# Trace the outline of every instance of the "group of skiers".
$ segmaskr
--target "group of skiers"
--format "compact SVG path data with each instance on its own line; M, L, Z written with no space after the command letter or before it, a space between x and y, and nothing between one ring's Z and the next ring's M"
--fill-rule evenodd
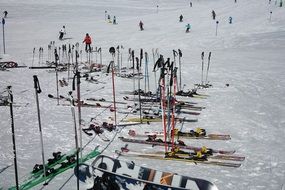
M85 51L87 52L91 52L91 46L92 40L89 34L87 32L86 35L83 41L84 44L85 42ZM62 40L63 40L64 35L66 35L66 29L64 25L59 32L59 39ZM111 21L111 16L108 14L107 18L109 23L117 24L116 17L116 16L113 17L113 21ZM187 23L185 27L186 27L185 33L189 33L191 28L191 24L189 23ZM139 23L139 27L140 31L143 31L144 29L144 24L141 20ZM213 9L211 13L212 15L212 19L215 20L216 18L216 13ZM183 18L184 18L182 14L179 17L179 22L183 22ZM232 21L233 19L230 15L229 19L229 23L232 24ZM8 13L7 11L4 11L4 18L6 18ZM192 2L190 2L190 6L192 7ZM235 0L235 4L236 2L236 0ZM106 11L105 12L106 14Z
M91 47L92 40L89 34L87 32L85 36L85 37L82 43L85 43L85 51L87 52L91 52L92 48ZM66 29L64 25L59 32L59 40L64 40L64 35L66 35Z
M186 31L184 32L189 33L190 32L191 26L189 22L185 27L186 27ZM182 14L179 16L179 22L183 22L183 18L184 18ZM190 3L191 3L191 2L190 1Z
M116 17L117 16L113 16L113 21L111 20L111 16L108 14L107 18L109 23L117 24Z

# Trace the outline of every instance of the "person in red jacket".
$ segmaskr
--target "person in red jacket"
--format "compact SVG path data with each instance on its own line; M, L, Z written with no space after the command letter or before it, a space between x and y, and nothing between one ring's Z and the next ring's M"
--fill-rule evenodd
M84 43L86 44L85 49L86 52L91 52L91 45L92 41L91 38L87 32L85 38L83 42Z

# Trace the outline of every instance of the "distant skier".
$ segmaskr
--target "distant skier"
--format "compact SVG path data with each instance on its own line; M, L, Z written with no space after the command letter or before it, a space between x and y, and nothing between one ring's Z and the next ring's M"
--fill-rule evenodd
M189 23L186 25L186 31L184 32L189 33L190 32L191 26Z
M144 30L143 25L144 25L142 21L140 21L139 24L140 30L143 31Z
M4 18L7 18L8 12L6 10L2 13L4 14Z
M214 10L212 10L212 17L214 21L216 17L216 14Z
M63 26L61 30L59 32L59 39L62 40L64 35L66 34L65 26Z
M113 18L113 24L117 24L115 15Z
M232 17L230 15L229 20L229 24L232 24Z
M190 7L192 7L192 2L190 2Z
M183 22L183 15L181 14L179 18L179 22Z
M108 14L107 18L109 23L111 23L111 16Z
M91 45L92 41L91 38L87 32L83 42L84 43L86 44L85 49L86 52L91 52Z

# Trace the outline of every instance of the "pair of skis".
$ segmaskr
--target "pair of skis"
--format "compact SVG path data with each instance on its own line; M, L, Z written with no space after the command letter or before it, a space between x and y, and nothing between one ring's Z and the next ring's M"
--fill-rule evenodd
M197 139L214 140L229 140L231 139L230 135L226 134L210 134L199 136L189 132L182 132L178 131L177 135L176 133L174 134L176 137L180 137L190 139ZM162 131L146 132L142 133L138 133L134 130L130 129L132 130L129 130L128 134L133 137L145 137L152 136L156 135L157 137L161 137L164 135Z

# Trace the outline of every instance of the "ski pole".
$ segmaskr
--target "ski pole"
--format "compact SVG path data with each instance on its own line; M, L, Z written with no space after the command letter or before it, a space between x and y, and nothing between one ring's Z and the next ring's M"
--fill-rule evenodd
M3 17L2 20L2 24L3 38L3 51L5 55L5 26L4 28L5 23L5 19Z
M77 49L75 52L76 57L75 55L75 58L76 70L73 81L73 92L75 89L75 77L77 80L76 79L77 85L77 101L78 113L79 129L79 134L80 150L82 149L82 125L81 121L82 123L81 116L81 103L80 94L81 96L80 91L80 72L78 70L78 59L79 55ZM82 151L80 151L80 157L81 159L82 157Z
M111 68L112 76L112 82L113 98L114 113L115 127L117 124L116 109L116 100L115 87L115 83L114 76L115 78L114 67L114 63L115 65L114 61L111 61L107 69L107 73L111 72L110 71Z
M135 82L135 77L134 79L135 73L135 61L134 50L132 50L131 54L132 52L132 61L133 75L133 91L135 91L135 85L136 87ZM135 93L134 95L134 106L135 104Z
M156 72L154 69L153 73L154 71L154 77L155 87L156 91L158 89L157 84ZM153 48L152 50L153 60L154 66L156 62L155 59L155 53Z
M178 50L179 58L179 90L181 90L182 81L182 77L181 74L182 76L181 72L182 74L181 62L182 52L179 48Z
M58 79L58 63L59 57L57 53L57 49L54 50L55 60L55 64L56 68L55 69L56 73L55 71L56 75L56 84L57 98L57 105L59 105L59 94Z
M35 50L35 48L33 48L33 54L32 65L33 67L34 62Z
M211 52L209 52L208 59L208 61L207 70L205 83L207 84L208 83L207 79L208 77L208 73L210 64Z
M39 128L41 144L42 155L43 169L43 173L45 179L46 177L46 167L45 163L44 150L43 139L42 132L41 121L40 112L39 103L38 94L42 92L40 86L38 78L35 74L33 77L34 81L34 85L36 98L37 109L38 119ZM46 178L45 181L44 185L47 185Z
M139 76L138 81L138 95L139 107L140 113L139 111L140 117L140 121L142 124L142 119L141 104L141 96L140 81L140 73L139 75L140 71L140 65L141 59L139 60L137 56L136 58L137 66L137 68L138 78ZM141 55L142 53L142 48L141 50Z
M202 87L203 85L203 77L204 63L204 53L203 51L201 55L202 63L202 69L201 82Z
M76 163L77 173L79 173L79 154L78 139L77 132L76 119L75 110L74 99L72 95L72 91L69 92L70 101L71 109L73 120L74 126L75 138L76 154ZM77 190L79 190L79 178L77 178Z
M176 58L178 54L176 50L173 50L174 63L174 67L176 67Z
M14 125L13 108L13 96L11 88L11 86L8 86L7 89L9 97L10 112L11 120L12 137L13 146L14 160L15 177L16 185L16 189L19 190L18 176L17 163L16 147L15 138Z

